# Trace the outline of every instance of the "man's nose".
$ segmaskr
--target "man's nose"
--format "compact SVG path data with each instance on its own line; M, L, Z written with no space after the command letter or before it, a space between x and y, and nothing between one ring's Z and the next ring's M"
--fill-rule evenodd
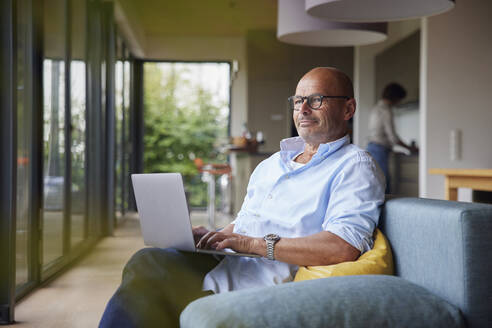
M308 101L309 100L305 99L302 104L300 112L303 114L310 114L312 110L308 104Z

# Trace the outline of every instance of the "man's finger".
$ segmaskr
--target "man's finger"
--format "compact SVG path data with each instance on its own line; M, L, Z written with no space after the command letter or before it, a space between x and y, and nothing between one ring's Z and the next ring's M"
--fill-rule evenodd
M223 240L217 245L216 249L219 250L226 248L228 248L232 249L237 252L248 253L252 253L254 238L237 235L233 235Z
M207 240L205 245L203 246L207 249L212 248L213 244L216 244L220 242L224 239L227 238L227 235L223 234L224 233L217 232Z
M212 231L210 231L204 235L199 241L196 246L198 248L203 248L203 247L209 238L213 236L216 232Z
M237 238L235 237L230 237L228 238L227 238L218 243L216 247L217 250L221 250L227 248L228 248L232 249L236 251L241 251L237 249Z
M198 227L194 227L192 231L195 243L196 245L200 239L208 232L210 231L205 228L206 227L200 226Z

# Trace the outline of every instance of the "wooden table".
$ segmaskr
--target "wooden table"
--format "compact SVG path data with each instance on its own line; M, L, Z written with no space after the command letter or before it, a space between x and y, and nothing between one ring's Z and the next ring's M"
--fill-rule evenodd
M448 200L457 200L457 188L470 188L474 190L492 191L492 169L442 169L434 168L429 170L429 174L440 175L445 175L445 198Z

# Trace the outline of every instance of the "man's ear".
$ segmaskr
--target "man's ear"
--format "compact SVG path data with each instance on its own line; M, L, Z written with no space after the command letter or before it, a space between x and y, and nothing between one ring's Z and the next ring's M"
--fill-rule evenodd
M356 108L356 103L355 98L350 98L346 103L344 116L344 120L348 121L349 120L354 116Z

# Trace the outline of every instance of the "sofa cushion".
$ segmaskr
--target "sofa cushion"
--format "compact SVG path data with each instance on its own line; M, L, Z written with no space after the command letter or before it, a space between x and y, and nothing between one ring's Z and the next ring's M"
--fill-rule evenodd
M181 327L336 327L464 327L464 323L460 310L423 288L398 277L382 275L360 275L327 278L281 284L276 286L243 290L209 296L197 300L189 304L182 313L180 319Z
M341 263L332 265L320 266L301 266L296 274L294 281L298 281L336 276L355 275L380 274L392 275L394 271L393 268L393 261L391 248L383 233L377 228L374 233L374 244L373 249L364 253L355 261Z

